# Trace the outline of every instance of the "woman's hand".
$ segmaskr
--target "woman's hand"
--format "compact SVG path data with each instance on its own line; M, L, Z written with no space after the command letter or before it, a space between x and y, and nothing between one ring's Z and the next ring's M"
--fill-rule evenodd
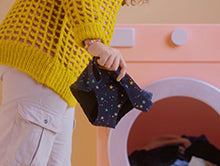
M114 71L116 71L118 68L119 67L121 68L120 73L117 78L117 81L119 81L124 77L126 73L127 67L126 63L121 54L119 50L112 48L103 44L104 43L99 42L95 42L88 47L88 51L92 56L99 57L98 61L97 61L99 65L107 70Z

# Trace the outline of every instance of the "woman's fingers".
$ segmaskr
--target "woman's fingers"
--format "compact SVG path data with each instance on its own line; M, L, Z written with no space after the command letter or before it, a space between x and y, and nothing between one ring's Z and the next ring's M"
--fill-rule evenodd
M113 71L116 71L118 69L120 62L120 58L118 57L117 56L114 60L114 61L111 67Z
M107 51L105 51L96 55L92 55L95 56L99 57L97 61L100 66L104 67L108 59L108 55Z
M122 60L121 58L120 63L119 65L121 69L120 68L120 72L117 78L117 81L120 81L125 75L127 70L127 66L123 58Z
M117 55L111 54L113 55L108 55L108 58L105 64L104 65L105 68L112 71L113 70L114 70L112 67L113 64L115 59L117 59Z

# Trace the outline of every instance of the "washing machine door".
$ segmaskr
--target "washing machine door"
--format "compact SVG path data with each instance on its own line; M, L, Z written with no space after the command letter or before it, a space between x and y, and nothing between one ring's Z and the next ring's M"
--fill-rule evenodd
M174 77L170 78L164 79L151 83L143 88L153 93L153 102L155 102L169 97L182 96L194 98L199 100L209 105L210 106L220 114L220 103L219 105L220 97L220 90L212 85L202 81L190 78L180 77ZM133 124L141 112L135 109L126 114L121 120L118 124L116 129L111 129L109 134L108 145L108 153L110 164L110 166L129 166L128 154L127 147L128 137Z

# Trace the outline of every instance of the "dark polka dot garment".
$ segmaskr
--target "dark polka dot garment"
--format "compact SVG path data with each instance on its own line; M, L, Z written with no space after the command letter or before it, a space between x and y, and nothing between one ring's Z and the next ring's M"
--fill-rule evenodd
M81 106L88 119L93 125L100 126L115 128L117 124L124 115L134 108L142 111L147 112L153 104L151 100L152 98L152 93L141 89L128 74L119 82L115 81L119 73L120 69L116 71L109 71L98 68L95 57L83 72L75 83L71 86L71 90L73 94Z

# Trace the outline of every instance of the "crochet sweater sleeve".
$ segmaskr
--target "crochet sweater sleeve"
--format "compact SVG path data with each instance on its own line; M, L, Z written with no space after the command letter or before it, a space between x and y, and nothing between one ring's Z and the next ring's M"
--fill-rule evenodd
M83 40L97 38L101 39L104 44L109 45L114 31L114 26L117 14L122 2L122 0L63 0L62 3L64 9L68 18L67 18L71 25L72 30L74 34L77 34L76 43L82 45Z

